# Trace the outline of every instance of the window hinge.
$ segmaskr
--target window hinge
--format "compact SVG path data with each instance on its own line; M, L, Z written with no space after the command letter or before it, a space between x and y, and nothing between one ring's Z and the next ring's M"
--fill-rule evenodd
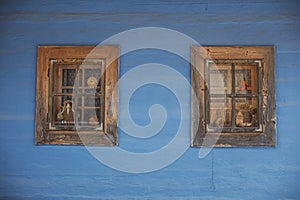
M53 127L51 123L50 121L49 123L49 113L47 113L47 121L49 130L53 130L57 128L55 127Z
M57 127L53 127L51 123L49 123L49 130L55 130L56 128Z
M257 60L254 62L258 63L258 67L261 68L262 67L262 63L261 60Z
M53 68L53 64L58 61L56 59L52 59L50 60L51 66L51 68ZM49 78L50 74L50 67L48 69L48 73L47 75Z
M101 122L100 126L95 129L96 130L103 130L103 123Z

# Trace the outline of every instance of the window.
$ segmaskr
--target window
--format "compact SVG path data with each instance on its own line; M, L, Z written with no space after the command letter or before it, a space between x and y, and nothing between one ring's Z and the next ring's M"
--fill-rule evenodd
M93 145L117 145L117 117L118 95L117 80L118 82L119 49L115 46L103 46L99 47L89 46L38 46L36 98L36 144L59 144L74 145L78 144Z
M192 130L192 146L274 146L276 142L275 76L274 47L268 46L261 46L227 47L207 46L202 48L196 46L192 48L192 85L197 98L192 100L192 113L193 119ZM199 109L199 120L195 119L196 113Z

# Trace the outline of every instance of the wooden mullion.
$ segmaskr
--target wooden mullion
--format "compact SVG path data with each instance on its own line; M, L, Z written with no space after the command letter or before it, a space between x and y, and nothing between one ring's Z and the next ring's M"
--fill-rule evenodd
M262 63L263 64L261 60L260 59L260 63L258 63L257 70L257 74L258 72L257 77L258 81L257 90L258 98L257 96L258 100L258 124L261 126L263 126L262 120L263 116L262 107L262 69L263 71L262 67Z
M80 67L81 71L81 93L84 94L84 92L85 86L84 88L85 80L85 69L82 67ZM84 117L85 111L84 112L85 101L85 97L83 94L81 97L81 104L82 106L80 110L81 112L81 121L84 121L85 119L85 115Z
M232 95L231 99L232 103L231 102L232 111L231 109L232 113L231 115L232 125L233 130L236 126L235 122L236 116L236 103L235 94L236 96L235 91L235 65L233 62L231 66L231 70L232 86L232 90L231 88Z
M205 106L207 109L207 111L205 113L205 117L207 122L206 125L206 130L209 123L210 125L210 103L211 99L210 90L210 69L208 60L206 60L205 63L205 72L208 72L204 74L205 78L205 83L204 83L206 88L208 88L205 91Z
M104 110L105 106L105 77L106 79L105 72L105 61L106 60L102 61L100 71L101 69L100 74L100 97L99 95L100 101L100 108L101 106L100 115L100 123L104 124L105 118L104 120L105 112L105 108Z

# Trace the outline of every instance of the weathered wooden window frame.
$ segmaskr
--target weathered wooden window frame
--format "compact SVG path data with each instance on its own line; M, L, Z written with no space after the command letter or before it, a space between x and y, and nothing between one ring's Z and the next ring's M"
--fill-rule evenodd
M35 144L48 144L71 145L101 145L110 146L118 144L118 128L117 124L118 120L118 87L117 85L119 73L119 46L42 46L38 46L37 70L36 89L36 113L35 136ZM84 59L88 57L90 59L101 59L105 61L105 65L104 80L105 84L104 89L104 121L102 130L57 130L49 128L48 114L49 112L49 97L50 77L51 60L56 59Z
M192 103L191 107L192 111L192 127L191 146L214 146L218 147L251 146L276 146L276 106L275 83L275 46L195 46L191 46L191 68L192 85L196 98L192 98ZM261 79L257 79L261 82L261 93L262 97L260 111L262 128L262 131L238 131L232 132L227 130L217 134L209 132L207 130L206 114L208 110L206 103L206 96L208 88L205 78L205 68L207 60L219 60L217 59L234 60L239 60L248 59L261 61L261 69L262 67ZM204 141L214 141L214 143L206 142Z

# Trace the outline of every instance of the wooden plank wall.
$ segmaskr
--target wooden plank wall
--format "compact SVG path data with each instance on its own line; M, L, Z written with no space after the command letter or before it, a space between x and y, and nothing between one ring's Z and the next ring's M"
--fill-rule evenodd
M210 1L182 0L168 1L164 0L142 1L113 0L99 1L71 1L47 0L11 1L6 0L0 2L0 93L0 199L143 199L217 199L300 199L300 150L299 146L300 132L298 117L300 110L300 86L299 82L300 68L300 1L261 0L247 1L232 0L226 1L218 0ZM173 164L159 171L145 174L132 174L116 171L100 163L81 146L34 146L35 84L37 45L96 45L105 39L122 31L145 26L170 28L188 35L203 45L276 45L276 78L278 143L276 148L216 148L204 159L198 159L199 148L189 148L185 154ZM165 126L157 137L148 141L135 139L120 131L119 143L121 147L131 151L140 152L152 151L166 144L178 128L180 111L173 93L165 88L155 85L147 85L133 95L130 109L133 119L141 125L149 124L148 108L155 103L162 103L168 113L168 118ZM160 51L145 50L140 52L134 52L121 58L121 76L140 63L156 62L170 65L190 81L189 63L171 54ZM124 105L122 91L120 91L120 110ZM188 97L189 92L188 88L182 88L182 92Z

